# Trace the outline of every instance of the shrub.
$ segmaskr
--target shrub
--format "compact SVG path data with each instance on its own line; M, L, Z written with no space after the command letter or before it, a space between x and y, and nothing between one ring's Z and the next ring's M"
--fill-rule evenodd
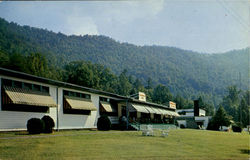
M191 119L186 119L186 126L187 128L198 129L198 126L194 119L195 118L189 118Z
M44 126L45 126L43 121L41 119L37 118L32 118L27 121L27 126L26 124L27 128L27 129L29 133L30 134L39 134L43 132L44 128Z
M119 125L121 130L126 130L127 128L127 122L128 124L127 119L125 116L121 116L119 119Z
M218 131L219 130L219 126L216 124L211 120L208 124L207 129L207 130L211 130Z
M180 124L180 128L185 129L183 128L187 128L182 124Z
M242 125L239 123L235 123L237 124L233 124L232 127L233 132L242 132Z
M111 123L108 117L104 115L99 118L98 119L97 126L98 130L110 130L111 126Z
M43 116L43 118L42 119L45 125L44 131L42 132L47 133L52 133L53 129L55 126L54 120L49 116Z

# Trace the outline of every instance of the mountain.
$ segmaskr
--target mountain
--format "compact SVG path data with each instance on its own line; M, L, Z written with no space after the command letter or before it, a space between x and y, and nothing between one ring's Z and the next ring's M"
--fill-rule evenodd
M56 62L57 66L62 67L67 63L71 61L82 60L90 61L94 63L102 64L110 69L116 74L120 74L125 68L129 74L140 79L145 85L150 77L154 84L163 84L167 86L172 93L181 95L187 98L193 99L200 95L209 99L213 103L217 104L219 99L224 95L227 87L231 85L236 85L242 89L247 89L248 84L249 66L249 52L250 48L239 50L234 50L229 52L218 54L203 54L195 52L172 47L160 46L138 46L131 44L118 42L111 38L104 36L92 36L88 35L82 36L68 36L61 33L56 33L44 29L40 29L27 26L21 26L12 22L10 23L0 18L0 52L8 54L18 53L27 54L35 52L39 52L46 55L51 63Z

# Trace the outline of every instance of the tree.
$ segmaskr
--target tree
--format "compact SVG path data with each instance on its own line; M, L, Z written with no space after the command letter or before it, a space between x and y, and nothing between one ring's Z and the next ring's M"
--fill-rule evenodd
M221 104L225 109L228 113L230 115L233 117L234 121L238 121L238 109L240 98L239 99L240 90L238 90L236 86L229 86L228 89L228 95L223 98L223 102Z
M169 103L169 101L173 100L173 97L169 90L166 86L160 84L155 87L157 88L154 88L152 100L153 102L161 104L165 104L165 105Z
M14 53L16 54L11 54L9 59L9 63L7 67L7 68L18 71L25 72L27 73L27 68L25 56L21 55L22 54Z
M123 70L123 72L119 75L119 79L118 82L119 80L118 87L118 94L125 95L129 95L132 88L131 82L130 84L128 77L127 76L127 70Z
M214 114L214 106L210 104L204 102L201 96L198 98L199 102L199 106L200 108L205 110L206 111L206 115L209 116L213 116Z
M26 59L27 59L27 68L29 73L37 76L46 77L50 77L49 74L49 69L47 60L45 56L39 53L30 53L32 54L28 55Z
M229 126L230 124L230 119L231 119L227 114L224 108L222 107L224 106L220 106L216 112L216 113L213 117L211 121L212 125L214 126L215 130L217 130L221 127L222 130L222 126Z
M250 119L249 115L250 107L249 103L250 103L249 101L250 91L246 91L244 95L241 100L238 111L238 118L240 123L241 121L241 124L245 127L250 124L249 119L250 121L249 117Z
M153 87L152 79L149 77L147 81L147 86L144 88L148 89L152 89Z
M65 69L67 73L66 81L72 83L87 87L96 88L100 87L99 86L99 79L98 75L94 74L93 67L92 69L92 64L88 62L80 61L76 61L78 62L72 62L65 66Z
M9 63L9 56L3 52L0 51L0 67L7 67Z
M177 97L176 95L174 102L175 100L176 106L176 108L179 109L183 109L185 106L185 99L178 94L177 93Z

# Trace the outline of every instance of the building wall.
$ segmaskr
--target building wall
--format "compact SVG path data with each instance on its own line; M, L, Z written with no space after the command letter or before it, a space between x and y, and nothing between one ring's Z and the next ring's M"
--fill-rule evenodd
M54 120L55 124L57 123L56 112L56 107L50 108L49 109L49 113L44 113L30 112L12 111L3 111L2 108L2 101L1 97L2 90L1 92L2 86L1 81L2 83L2 78L4 78L14 80L31 83L41 85L48 86L50 89L50 94L56 103L56 93L55 95L56 88L50 85L39 83L38 83L31 81L14 78L4 76L0 76L0 100L1 104L0 105L0 131L9 130L26 130L26 125L27 121L31 118L41 118L45 115L49 115Z
M98 95L85 92L82 92L78 90L74 90L65 88L58 88L58 110L59 128L60 129L76 129L93 128L97 128L97 122L99 115L99 97ZM91 111L91 114L89 115L75 114L64 114L63 111L63 91L64 89L70 91L84 93L90 94L91 96L92 103L94 104L97 109L97 111Z
M177 120L178 126L181 127L179 126L184 125L186 127L187 127L186 124L186 120Z
M94 94L66 88L59 88L56 86L25 80L9 77L4 76L0 76L0 86L1 86L2 78L24 82L46 86L50 87L50 94L56 103L58 103L58 107L49 108L49 113L28 112L14 111L3 111L1 108L2 103L0 105L0 131L9 130L26 130L26 125L27 121L31 118L41 118L45 115L47 115L54 119L55 125L55 129L76 129L93 128L97 128L97 121L100 115L99 114L99 95ZM91 111L91 115L73 114L64 114L63 111L63 89L70 91L85 93L90 94L91 96L92 103L94 104L97 109L97 111ZM0 87L0 101L2 102L1 99L1 89L2 87ZM57 116L58 113L58 118Z

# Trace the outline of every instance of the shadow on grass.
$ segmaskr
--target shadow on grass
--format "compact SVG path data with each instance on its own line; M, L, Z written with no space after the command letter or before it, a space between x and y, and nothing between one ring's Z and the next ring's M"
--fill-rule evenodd
M240 150L242 154L246 154L250 155L250 150L248 149L240 149Z
M19 132L15 133L15 135L29 135L29 133L27 132Z

